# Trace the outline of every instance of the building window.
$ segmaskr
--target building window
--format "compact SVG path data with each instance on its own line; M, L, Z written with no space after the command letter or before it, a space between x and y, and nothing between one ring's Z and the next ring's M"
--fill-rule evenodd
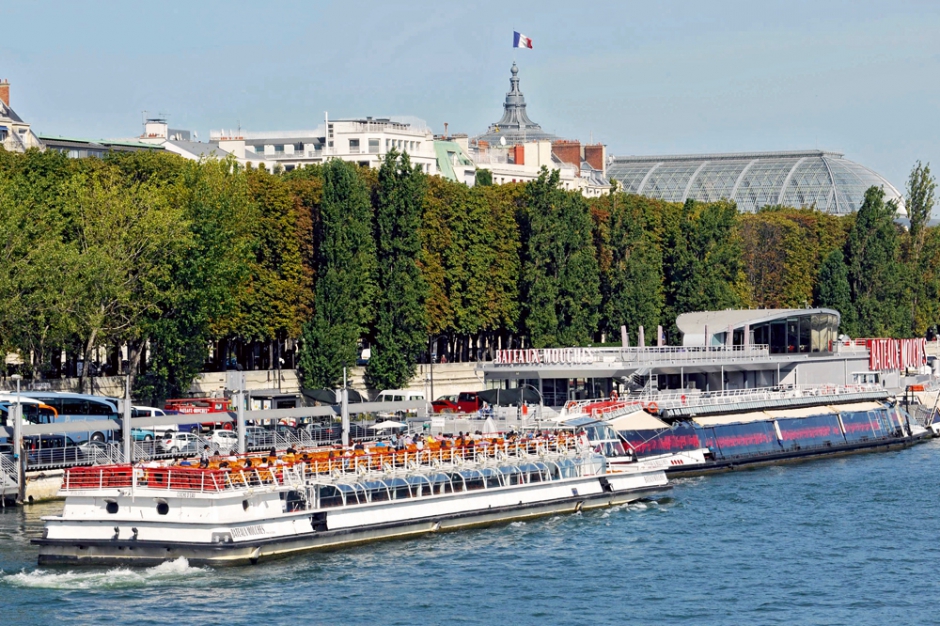
M295 165L291 164L285 166L285 171L289 172L294 170L295 169Z
M350 153L354 154L358 154L360 151L360 143L359 139L349 139L349 149Z
M285 147L282 143L281 145L275 145L274 148L274 153L277 154L283 155Z
M371 139L371 137L368 141L368 150L370 154L378 154L380 145L379 143L379 139Z
M304 144L301 142L299 142L294 144L294 148L296 152L301 153L304 151Z

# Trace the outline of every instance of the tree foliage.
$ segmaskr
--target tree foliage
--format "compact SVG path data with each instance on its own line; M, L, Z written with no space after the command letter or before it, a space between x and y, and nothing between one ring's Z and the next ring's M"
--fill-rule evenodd
M375 246L372 234L373 218L369 191L354 165L340 160L332 160L323 169L322 197L318 219L313 228L313 264L316 269L313 315L304 325L300 358L298 365L303 386L307 388L334 388L342 382L343 368L356 365L358 341L366 335L374 313L373 306L377 293L375 278L376 266Z
M420 230L422 210L427 184L426 177L417 166L413 167L407 153L400 155L394 150L387 155L379 172L375 198L375 237L377 264L377 282L380 288L376 303L376 318L373 331L372 354L366 370L366 376L370 386L376 389L403 387L414 375L418 358L424 353L427 336L427 320L425 306L427 286L418 265L421 252Z
M533 347L586 345L592 341L598 325L600 297L598 264L592 248L592 219L586 203L580 194L567 193L560 188L559 170L549 173L544 167L538 179L526 185L526 204L520 215L522 252L522 276L520 292L522 297L524 326Z
M900 332L904 322L903 310L897 306L903 290L898 226L893 222L898 209L893 203L884 201L884 190L873 187L868 189L848 236L845 251L849 282L859 326L858 332L867 337L890 336Z
M665 299L665 319L674 325L669 336L678 338L674 323L676 316L685 312L734 308L748 304L748 288L743 270L739 231L737 227L738 214L734 204L726 202L700 203L689 200L678 210L666 215L664 255Z
M235 344L255 351L290 350L300 341L300 368L305 386L336 386L343 366L353 364L359 341L372 343L367 379L376 389L405 386L432 342L451 359L485 359L494 347L562 347L618 339L620 328L671 326L670 341L680 340L673 323L679 313L747 306L776 307L828 306L842 312L842 331L850 335L917 336L935 332L940 320L940 229L929 225L936 185L928 165L915 164L907 187L908 230L895 222L897 209L878 188L869 189L859 213L838 217L810 209L768 207L754 214L739 214L729 202L669 203L619 192L591 199L561 188L559 172L543 171L535 182L488 186L483 174L475 187L422 174L405 155L389 154L378 171L337 161L279 173L242 168L233 160L186 161L174 154L145 152L73 160L55 152L15 154L0 152L0 348L21 353L23 373L39 378L71 372L104 354L112 366L125 357L139 398L154 405L167 396L184 394L217 345L215 359Z

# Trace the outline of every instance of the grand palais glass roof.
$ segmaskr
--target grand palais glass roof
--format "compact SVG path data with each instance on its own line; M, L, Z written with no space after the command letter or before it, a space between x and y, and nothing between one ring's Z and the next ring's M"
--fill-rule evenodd
M877 186L884 188L886 200L897 200L902 213L904 208L903 196L886 179L863 165L844 159L841 153L814 150L802 151L649 157L614 157L608 167L608 177L615 179L622 185L624 191L675 202L683 202L689 198L699 201L734 200L741 211L753 212L766 205L781 205L797 207L813 207L829 213L844 214L859 210L868 187Z

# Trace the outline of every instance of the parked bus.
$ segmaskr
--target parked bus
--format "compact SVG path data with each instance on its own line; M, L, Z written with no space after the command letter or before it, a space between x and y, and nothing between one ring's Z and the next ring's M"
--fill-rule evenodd
M44 391L27 391L20 394L24 397L31 398L39 401L55 410L55 423L83 421L117 420L119 416L116 399L107 397L72 393ZM90 440L101 442L107 441L117 437L116 430L92 430L85 432L75 432L69 433L69 437L77 443L83 443Z
M36 399L23 396L18 397L14 394L0 393L0 426L7 426L12 428L13 424L9 417L12 406L18 403L22 404L23 424L44 424L56 422L57 413L54 408Z

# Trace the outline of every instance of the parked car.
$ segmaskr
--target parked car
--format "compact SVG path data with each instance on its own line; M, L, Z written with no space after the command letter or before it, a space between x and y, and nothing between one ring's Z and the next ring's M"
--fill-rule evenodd
M306 430L308 437L315 442L324 444L341 441L342 437L342 427L340 424L322 425L314 425L312 424L307 426ZM367 429L362 427L357 424L350 424L350 439L353 440L369 437L370 433Z
M376 402L410 402L419 401L423 402L425 399L423 392L417 391L397 389L391 390L383 390L375 399ZM377 413L378 417L387 418L400 417L417 414L415 409L407 409L409 410L389 411L381 411Z
M434 413L459 413L459 407L456 401L457 396L442 396L430 404Z
M317 444L326 444L340 441L342 437L342 429L341 425L334 425L310 424L305 427L306 435Z
M179 432L173 433L157 441L157 451L177 455L193 455L198 454L201 450L202 441L196 434Z
M261 448L275 446L277 439L274 431L260 426L246 426L245 436L246 438L246 446L250 448Z
M482 408L483 402L478 396L478 392L462 392L456 396L443 396L431 403L434 413L461 413L468 414L477 412Z
M212 450L218 449L220 453L228 453L237 448L238 443L237 434L231 430L218 429L211 432L207 439Z
M135 441L141 441L148 442L158 438L166 434L181 431L186 432L199 433L202 426L198 423L191 423L189 424L175 424L157 425L146 428L136 428L132 429L132 436ZM155 407L139 406L132 406L131 413L132 418L145 417L154 417L172 415L178 415L180 412L170 409L166 410Z

